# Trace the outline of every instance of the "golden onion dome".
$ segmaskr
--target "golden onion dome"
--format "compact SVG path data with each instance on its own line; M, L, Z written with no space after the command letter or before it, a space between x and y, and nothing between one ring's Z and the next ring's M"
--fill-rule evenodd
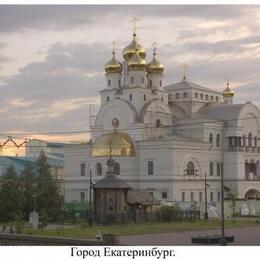
M113 56L111 60L105 64L105 69L106 73L121 73L123 69L123 67L121 63L115 58L115 53L113 50Z
M223 93L223 97L233 97L234 95L234 91L231 90L229 86L229 83L227 83L227 87L224 89L222 93Z
M163 73L164 69L164 65L159 62L156 57L156 52L154 51L153 55L154 55L153 59L149 64L148 62L147 69L148 73Z
M115 130L111 133L105 134L101 136L98 138L93 146L92 152L92 156L99 157L106 157L117 156L124 157L135 156L135 148L132 140L130 136L126 133L120 132L116 130Z
M145 60L146 59L141 58L138 52L136 51L134 55L132 57L128 62L128 66L129 70L146 70L147 66L147 64Z
M146 50L137 42L136 38L136 34L134 32L133 37L133 39L131 43L126 47L124 48L123 52L123 56L126 61L129 61L137 51L141 58L145 59L146 55Z

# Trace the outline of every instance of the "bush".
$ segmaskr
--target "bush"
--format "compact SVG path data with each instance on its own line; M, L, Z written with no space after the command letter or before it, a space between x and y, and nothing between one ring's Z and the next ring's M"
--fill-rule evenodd
M160 209L160 219L165 222L169 222L178 220L178 216L180 215L181 211L179 207L175 206L162 206Z

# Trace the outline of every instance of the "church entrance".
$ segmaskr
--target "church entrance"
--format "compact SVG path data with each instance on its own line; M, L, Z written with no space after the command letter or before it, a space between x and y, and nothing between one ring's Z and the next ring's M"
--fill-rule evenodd
M251 189L247 191L245 195L245 199L260 199L260 191L256 189Z

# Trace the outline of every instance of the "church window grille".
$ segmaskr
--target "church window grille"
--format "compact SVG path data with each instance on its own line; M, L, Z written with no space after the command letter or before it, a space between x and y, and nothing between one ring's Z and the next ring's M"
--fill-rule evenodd
M182 192L182 201L185 202L185 192Z
M117 161L114 165L114 172L116 175L120 175L120 165Z
M213 134L211 132L209 135L209 143L212 144L213 142Z
M96 165L96 169L97 175L100 175L98 176L102 175L102 165L99 161Z
M216 147L220 147L220 136L221 135L217 134L216 139Z
M154 162L153 161L149 161L147 162L148 170L148 175L153 175L154 173Z
M134 83L134 77L131 77L131 83Z
M193 203L194 199L194 192L191 192L190 196L191 194L191 200Z
M162 192L162 199L167 199L168 195L167 192Z
M130 94L129 99L131 102L132 100L132 94Z
M144 93L144 101L146 101L146 95Z
M213 162L210 162L210 176L213 176L214 172L214 166Z
M112 80L108 79L108 86L111 86L111 81Z
M221 172L221 164L219 161L217 164L217 176L220 176Z
M80 172L81 174L79 175L84 176L86 175L86 163L81 163L80 168Z
M85 203L86 201L86 193L83 191L81 191L80 194L80 201L81 203Z
M108 95L106 99L107 101L108 102L109 102L109 98L110 99Z
M176 93L176 99L179 99L180 97L180 93Z
M192 163L191 161L187 163L187 169L186 172L187 170L187 175L195 175L195 168L193 162Z

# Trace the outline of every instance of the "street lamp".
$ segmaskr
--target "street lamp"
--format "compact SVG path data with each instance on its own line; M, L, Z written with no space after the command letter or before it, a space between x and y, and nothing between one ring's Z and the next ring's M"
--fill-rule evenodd
M207 188L210 187L210 184L207 183L206 172L205 173L204 182L205 196L205 204L204 215L204 219L207 220L208 220L208 216L207 203Z

